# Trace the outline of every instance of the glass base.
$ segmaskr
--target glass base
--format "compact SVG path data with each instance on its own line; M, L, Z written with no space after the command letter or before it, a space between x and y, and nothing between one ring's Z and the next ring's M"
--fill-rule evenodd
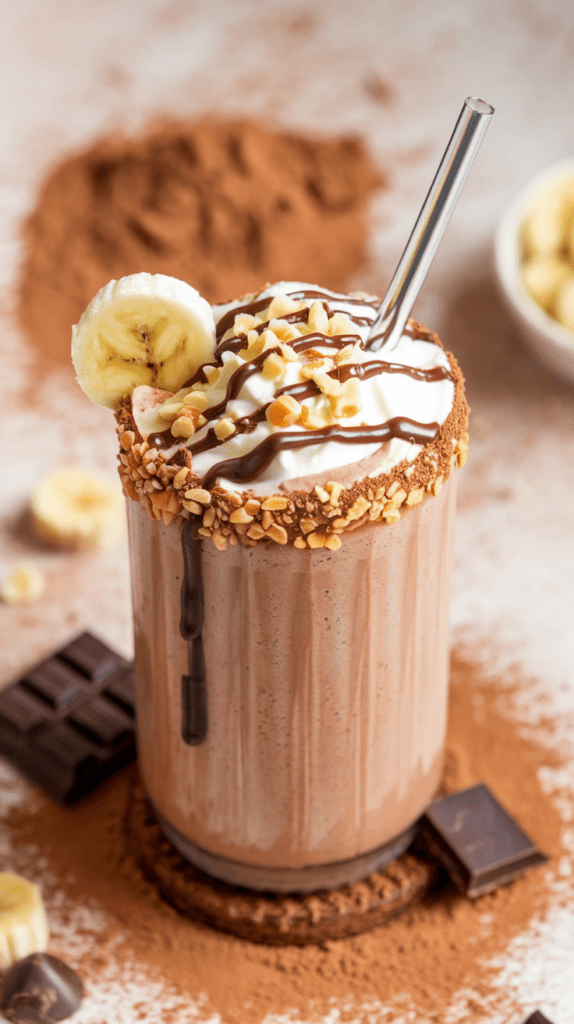
M213 877L230 884L255 890L271 892L311 892L316 890L337 888L344 885L356 883L373 872L380 869L404 853L414 839L416 828L412 826L396 838L372 851L347 860L321 865L315 865L299 868L280 868L249 864L225 858L211 853L196 845L172 826L154 806L153 810L166 836L176 848L190 863Z

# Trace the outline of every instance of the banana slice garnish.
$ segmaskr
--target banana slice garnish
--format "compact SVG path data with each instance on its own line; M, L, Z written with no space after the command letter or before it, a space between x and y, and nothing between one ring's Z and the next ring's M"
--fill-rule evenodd
M190 378L201 364L210 360L215 348L215 323L210 305L186 282L160 274L142 273L111 281L99 291L72 330L72 357L80 386L95 403L114 409L138 384L175 392Z
M11 872L0 872L0 969L6 969L14 962L27 956L32 953L45 951L48 941L48 925L39 887L21 876Z
M30 500L34 528L40 538L60 547L76 550L84 550L112 546L124 528L124 502L119 485L106 477L92 471L77 469L61 469L43 479Z

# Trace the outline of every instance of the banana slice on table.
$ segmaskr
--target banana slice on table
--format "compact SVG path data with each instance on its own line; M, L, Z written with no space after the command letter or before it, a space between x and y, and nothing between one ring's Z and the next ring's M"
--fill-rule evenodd
M20 605L33 603L40 597L45 588L45 580L43 575L36 566L28 562L21 562L15 564L0 589L0 594L4 602L11 605Z
M93 471L77 469L61 469L46 477L32 495L30 504L35 531L40 538L58 546L74 550L87 550L112 545L122 532L124 525L124 502L119 484Z
M39 887L21 876L11 872L0 872L0 969L6 969L14 962L23 958L32 953L45 951L49 936L47 920Z
M173 392L177 391L202 363L209 361L215 349L215 323L210 305L189 284L174 278L158 274L141 273L111 281L99 291L72 330L72 357L80 386L95 403L114 409L137 386L143 384Z

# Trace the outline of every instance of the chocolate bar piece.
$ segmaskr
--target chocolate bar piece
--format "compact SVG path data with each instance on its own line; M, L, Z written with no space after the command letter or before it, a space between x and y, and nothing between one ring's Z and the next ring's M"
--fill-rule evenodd
M480 784L465 790L452 794L432 802L420 822L421 833L431 853L444 865L452 880L463 893L473 899L515 879L530 867L544 863L549 859L532 842L500 804L486 785Z
M552 1024L552 1022L539 1010L535 1010L522 1024Z
M0 753L59 802L68 804L88 793L117 770L135 758L135 686L133 666L93 635L85 632L27 673L0 694Z
M0 1000L0 1008L6 1019L14 1024L54 1024L71 1016L79 1008L83 995L83 985L77 974L61 960L43 953L34 953L14 963L8 971L4 978Z

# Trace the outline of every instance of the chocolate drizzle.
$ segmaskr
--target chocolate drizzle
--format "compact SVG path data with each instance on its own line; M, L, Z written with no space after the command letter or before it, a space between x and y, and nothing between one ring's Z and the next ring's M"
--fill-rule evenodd
M248 453L237 458L224 460L211 467L203 479L203 487L211 489L220 475L237 483L245 483L256 479L270 464L280 451L305 447L329 441L354 444L365 444L382 443L393 438L400 438L415 444L425 445L435 440L441 427L435 422L424 424L405 417L395 417L381 424L366 426L343 427L338 424L319 429L284 433L279 432L270 435Z
M454 376L448 367L438 366L427 369L408 366L403 364L386 362L381 360L372 360L362 364L343 364L328 375L338 378L341 383L352 377L356 377L360 379L366 379L383 373L390 374L401 374L409 376L416 380L431 382L446 379L451 380L454 384Z
M425 424L401 416L386 422L370 426L344 427L338 424L315 430L275 432L246 454L222 461L211 467L203 478L203 486L209 489L220 475L237 482L247 483L261 474L281 450L306 447L329 441L352 444L371 444L397 437L423 445L435 440L440 428L436 423ZM455 379L449 368L440 365L426 369L377 359L361 363L344 363L328 373L342 384L352 378L364 380L383 374L402 374L418 381L432 382ZM268 296L229 310L221 319L217 327L217 345L214 362L201 366L185 386L207 380L206 367L222 367L221 355L228 350L236 354L248 346L247 333L240 333L223 341L225 334L232 329L238 314L253 315L268 307L274 297ZM224 414L229 402L237 398L249 377L259 372L270 353L282 351L279 343L238 367L228 379L224 399L204 411L203 415L209 423ZM357 342L364 351L365 345L359 334L324 335L318 331L289 341L289 346L298 354L318 346L340 350ZM334 315L328 301L342 298L347 306L369 306L368 300L346 296L340 296L318 289L301 289L288 295L294 301L320 299L329 318ZM287 394L301 401L321 395L321 389L312 379L277 389L274 398ZM235 435L253 432L266 415L270 403L235 421ZM219 439L211 427L201 439L186 445L192 456L211 450L225 443L227 438ZM175 442L169 429L152 436L151 443L158 448L172 447ZM281 319L292 323L305 322L308 316L308 308L285 315ZM346 313L350 320L362 326L370 326L375 320L375 311L372 317L356 316ZM260 334L270 325L268 320L254 329ZM414 338L420 336L408 325L405 332ZM426 334L423 340L432 341L432 337Z
M188 644L188 675L182 675L181 701L182 711L182 737L185 743L193 746L201 744L206 739L207 729L207 698L205 660L202 634L204 615L204 600L201 564L201 542L196 534L196 527L190 519L183 523L181 534L184 568L184 573L181 590L181 607L180 630L181 635Z

